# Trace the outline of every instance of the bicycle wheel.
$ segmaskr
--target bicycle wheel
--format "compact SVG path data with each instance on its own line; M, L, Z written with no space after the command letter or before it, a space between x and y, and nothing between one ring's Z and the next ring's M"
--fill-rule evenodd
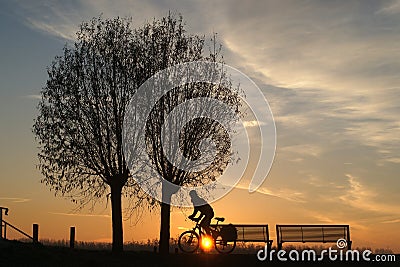
M227 254L232 252L236 246L236 240L231 241L227 241L223 240L221 236L218 236L215 240L215 248L218 252L223 254Z
M191 230L187 231L186 231L181 234L178 241L178 245L181 250L182 251L186 253L192 253L196 251L199 247L199 237L197 233Z

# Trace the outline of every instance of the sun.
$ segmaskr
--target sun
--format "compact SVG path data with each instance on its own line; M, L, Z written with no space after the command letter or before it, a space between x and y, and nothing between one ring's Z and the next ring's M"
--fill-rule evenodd
M208 236L203 236L205 237L202 237L201 245L203 249L208 251L209 250L212 248L212 243L213 245L212 238Z

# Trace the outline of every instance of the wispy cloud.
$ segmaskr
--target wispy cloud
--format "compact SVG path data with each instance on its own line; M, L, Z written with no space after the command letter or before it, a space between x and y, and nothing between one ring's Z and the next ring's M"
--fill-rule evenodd
M360 178L350 174L346 174L348 181L348 186L343 189L342 195L339 196L339 199L345 204L364 211L371 212L375 212L384 214L395 215L400 215L400 212L397 205L394 205L388 202L389 203L382 202L382 199L378 199L378 194L376 191L362 183Z
M65 216L80 217L97 217L104 218L108 218L112 217L110 215L98 214L86 214L70 213L53 212L49 212L49 214Z
M306 200L303 192L298 191L288 188L272 189L260 188L257 192L267 195L279 198L290 201L299 203L303 203L307 202Z
M390 1L379 10L378 9L377 14L381 13L385 13L391 15L395 14L399 14L400 12L400 1L398 0L393 0L391 1Z
M306 201L304 194L305 193L289 188L269 188L269 189L262 187L260 187L256 192L273 197L279 198L285 200L293 202L301 203L305 203ZM239 184L234 188L238 189L247 190L248 192L248 188L249 187L244 184Z
M68 2L64 1L18 1L17 4L19 8L17 14L26 25L32 29L37 31L63 40L68 42L76 40L76 33L81 22L98 16L104 12L100 11L96 11L89 5L87 1L79 1Z
M334 149L339 141L347 140L374 148L388 147L394 155L400 151L399 140L400 132L397 115L400 109L398 88L400 79L397 74L400 70L400 50L396 45L400 40L398 33L400 18L394 14L382 16L375 12L385 7L393 13L400 6L397 2L383 5L378 0L368 8L362 9L353 3L348 2L333 6L314 1L304 2L291 1L275 3L252 1L230 5L225 14L227 20L222 26L222 35L227 46L232 52L232 60L242 67L246 73L254 73L263 84L279 87L272 91L270 86L265 86L266 95L273 98L272 109L279 128L284 127L285 132L292 131L291 139L303 133L321 137L312 139L316 146L327 148L335 141ZM262 34L258 29L257 25L263 25Z
M384 221L381 223L389 224L396 223L400 223L400 218L398 219L396 219Z
M25 95L21 97L32 99L39 100L43 99L42 98L42 96L38 94L33 94L31 95Z
M340 130L345 137L336 134L334 138L347 138L359 143L373 147L389 147L393 154L399 151L400 126L397 119L399 112L399 90L400 52L397 45L400 41L398 33L400 19L396 14L400 9L399 1L386 2L376 1L364 9L350 1L334 6L316 1L303 2L299 1L261 2L252 0L245 3L239 1L202 4L168 1L162 5L187 15L188 26L196 32L209 33L216 31L226 47L227 62L237 66L248 75L269 86L267 96L277 100L272 104L275 118L278 123L297 133L304 131L315 133L331 134ZM105 17L125 16L130 15L134 17L134 24L139 25L150 18L165 15L166 10L161 9L158 1L133 2L129 1L76 1L72 3L57 1L31 2L18 2L24 11L20 16L34 29L69 40L73 40L79 23L103 13ZM272 92L271 86L281 87ZM254 126L254 122L247 122L248 127ZM263 25L263 30L259 31L259 25ZM326 146L326 142L318 146ZM203 14L207 14L206 21Z
M400 158L388 157L390 158L383 159L388 162L400 164Z
M37 20L34 18L26 18L26 21L27 25L34 29L41 31L47 34L62 38L63 39L73 41L76 39L75 34L72 30L73 29L64 30L56 25L57 24L52 24L49 22L45 22Z
M390 20L376 17L376 24L369 19L380 7L378 3L369 9L362 9L350 2L343 3L334 7L321 2L311 1L306 3L296 1L273 3L251 1L228 6L227 14L228 21L224 26L232 31L225 31L225 39L229 48L242 56L246 64L259 71L277 86L289 88L317 88L341 93L345 95L355 94L359 92L371 92L366 88L385 88L398 82L398 78L394 74L384 73L382 67L389 67L398 68L396 61L399 56L396 47L389 40L395 41L399 38L395 33L397 26L395 17ZM258 25L263 25L263 34L256 30ZM385 31L375 35L381 27L385 27ZM388 57L388 51L394 52Z
M264 122L253 120L249 120L251 121L243 121L243 126L247 128L256 127L260 127L266 125L266 123Z
M338 198L348 204L362 209L369 210L376 210L375 206L371 205L371 199L376 196L376 193L368 189L361 183L359 179L354 176L350 174L345 174L348 179L348 187L344 190L344 194Z
M0 197L0 200L9 201L15 203L23 203L31 201L33 199L24 198L8 197Z
M280 147L280 151L288 153L291 153L301 155L305 155L314 157L318 157L321 153L322 148L319 146L311 144L300 144L296 145L292 145Z

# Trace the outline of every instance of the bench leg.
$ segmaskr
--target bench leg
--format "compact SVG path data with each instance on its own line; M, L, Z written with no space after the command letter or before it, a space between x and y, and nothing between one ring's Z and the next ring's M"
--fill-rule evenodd
M272 246L273 240L268 240L267 243L267 247L268 251L271 251L272 250Z

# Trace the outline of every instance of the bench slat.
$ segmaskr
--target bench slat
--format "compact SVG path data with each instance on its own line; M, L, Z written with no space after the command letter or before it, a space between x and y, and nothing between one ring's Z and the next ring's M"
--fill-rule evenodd
M272 244L273 240L270 239L268 225L262 225L242 224L233 224L237 231L237 237L238 235L237 241L240 242L262 242L266 243L270 246ZM227 224L218 224L218 228L219 227L227 226ZM217 226L216 224L212 224L209 226L213 227Z
M348 243L350 249L351 243L349 229L349 225L276 225L276 230L278 247L282 247L283 242L320 242L324 243L329 242L335 242L339 239L345 239Z

